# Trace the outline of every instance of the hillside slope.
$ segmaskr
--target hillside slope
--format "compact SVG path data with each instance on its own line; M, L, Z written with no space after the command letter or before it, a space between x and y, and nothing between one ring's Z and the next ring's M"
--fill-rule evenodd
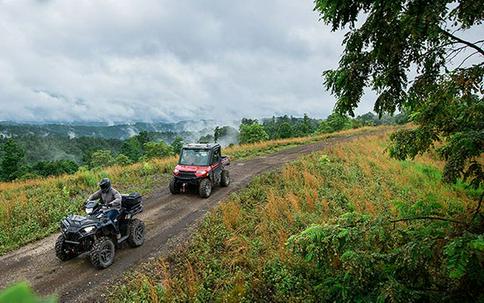
M70 208L74 211L79 208L82 197L90 187L94 187L98 176L108 174L113 177L122 190L138 188L146 192L145 211L140 217L146 222L147 236L145 244L140 249L131 249L127 248L117 251L116 262L109 268L102 271L95 270L86 259L82 257L63 263L56 258L53 250L56 234L0 257L0 271L8 274L0 276L0 289L18 280L28 280L39 293L44 294L58 293L63 301L80 301L93 302L102 286L111 283L112 279L118 279L123 272L132 266L153 257L169 254L173 247L166 244L170 238L187 236L186 228L192 226L195 221L204 216L205 212L215 206L229 194L246 186L254 175L275 169L290 161L297 159L300 155L309 153L342 141L353 139L366 133L383 131L380 129L359 130L336 134L334 138L324 136L264 142L243 146L237 146L227 150L235 159L249 158L253 160L235 161L230 167L233 183L227 188L216 188L209 199L201 199L196 195L182 195L172 196L167 189L165 172L172 168L175 160L171 158L133 165L126 167L113 167L103 172L84 172L79 175L17 183L2 184L1 190L3 202L12 204L19 195L35 197L33 201L25 200L14 210L27 212L19 218L1 222L10 228L2 228L0 231L27 231L25 237L43 236L59 228L54 216L60 216ZM38 227L39 218L51 229L43 230ZM5 232L4 238L11 239L14 234ZM37 229L30 229L29 222L36 224ZM21 216L16 212L10 212L10 215ZM30 217L28 211L32 211L35 215ZM68 202L70 196L75 203ZM53 216L47 218L45 212ZM58 197L52 201L49 197ZM3 209L10 204L3 204ZM41 194L37 196L32 193Z
M164 185L177 161L176 157L154 158L147 161L122 166L116 165L111 167L89 170L82 170L72 175L68 175L11 182L0 182L0 255L34 240L42 238L58 230L58 225L62 217L70 213L81 212L83 203L90 193L96 190L98 181L105 176L111 178L117 189L123 192L130 192L137 191L143 194L147 194ZM285 148L320 141L331 137L362 133L369 131L378 130L378 128L361 128L342 132L296 138L273 140L250 144L236 145L229 148L225 148L223 152L234 160L239 159L245 159L275 152Z
M398 161L390 159L385 152L388 135L375 135L328 147L285 166L279 171L269 173L255 179L247 189L233 195L207 216L187 247L183 247L166 258L154 260L127 276L109 298L114 302L154 301L181 302L388 302L477 302L483 299L484 273L483 269L484 245L482 215L475 215L477 192L466 188L464 184L448 185L441 182L440 169L443 165L431 155L422 156L415 161Z

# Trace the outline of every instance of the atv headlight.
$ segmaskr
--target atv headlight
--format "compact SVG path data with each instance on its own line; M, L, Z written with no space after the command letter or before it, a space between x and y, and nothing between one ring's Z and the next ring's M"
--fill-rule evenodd
M83 229L85 231L83 232L89 233L95 229L95 226L91 226L87 227Z

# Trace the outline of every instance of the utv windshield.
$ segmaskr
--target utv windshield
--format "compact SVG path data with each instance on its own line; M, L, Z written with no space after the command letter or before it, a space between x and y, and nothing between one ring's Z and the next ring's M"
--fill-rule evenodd
M210 156L209 150L199 149L183 149L180 157L180 161L179 164L183 165L187 165L202 166L209 165L209 154Z

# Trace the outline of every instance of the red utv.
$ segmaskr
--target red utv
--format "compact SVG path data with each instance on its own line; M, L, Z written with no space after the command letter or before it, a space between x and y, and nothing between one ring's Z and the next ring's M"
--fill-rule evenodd
M212 186L219 185L225 187L229 185L230 181L229 172L226 168L230 163L229 158L221 155L221 146L218 144L190 144L183 146L180 154L180 158L178 163L173 172L173 177L169 186L171 194L177 194L181 192L185 192L189 186L197 188L201 198L208 198L212 191Z

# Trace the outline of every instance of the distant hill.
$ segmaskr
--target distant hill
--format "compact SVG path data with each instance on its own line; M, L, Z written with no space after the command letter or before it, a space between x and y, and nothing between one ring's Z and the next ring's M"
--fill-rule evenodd
M95 137L109 139L126 139L135 135L142 131L161 133L166 135L161 137L169 140L178 134L187 139L195 140L202 136L213 132L217 122L212 120L201 120L199 121L183 121L174 123L164 122L146 123L148 122L139 122L131 124L121 124L109 125L102 123L80 123L82 122L47 124L19 123L6 121L0 123L0 137L14 137L35 136L45 137L48 136L56 136L72 138L81 137Z
M91 154L97 150L110 150L115 154L119 154L126 140L142 132L147 132L152 140L157 141L161 140L169 144L173 142L177 136L183 138L184 142L197 142L201 137L213 135L215 127L222 124L212 120L201 120L199 121L183 121L174 123L164 122L149 123L141 122L130 124L120 124L110 125L100 122L47 123L22 123L7 121L0 122L0 160L3 156L3 146L8 138L13 138L25 151L25 160L27 164L32 165L39 161L71 160L81 164L88 162Z

